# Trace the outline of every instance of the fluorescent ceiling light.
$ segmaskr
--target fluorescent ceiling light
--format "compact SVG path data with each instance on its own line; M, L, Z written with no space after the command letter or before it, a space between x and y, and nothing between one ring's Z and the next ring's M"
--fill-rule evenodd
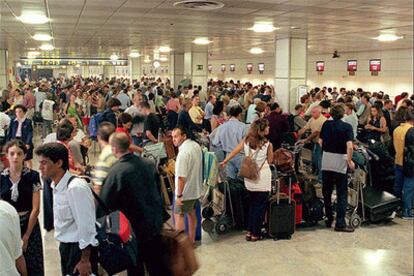
M168 59L167 57L166 57L160 57L159 60L164 62L169 60Z
M159 48L159 52L166 53L166 52L170 52L171 50L172 49L168 46L162 46Z
M255 32L264 33L273 32L274 30L278 30L281 28L274 27L272 23L268 22L257 22L259 23L255 23L253 27L249 28L249 30L251 30Z
M34 57L40 55L40 52L36 51L29 51L28 54L28 56Z
M209 41L207 37L200 37L198 38L197 38L194 40L193 41L194 44L201 45L207 45L212 42L210 40Z
M129 56L132 58L136 58L140 57L140 54L137 52L131 52Z
M23 23L28 24L43 24L49 22L49 18L47 18L44 14L32 13L23 13L20 17L16 17Z
M110 60L115 61L119 59L118 55L114 54L110 56Z
M264 52L261 48L255 47L254 47L250 49L250 53L253 54L262 54Z
M395 41L401 39L403 39L403 36L398 36L394 34L382 34L374 38L375 39L382 42L390 42Z
M32 37L34 40L41 41L49 41L53 38L48 34L36 34Z
M39 48L44 51L49 51L54 50L54 46L50 44L44 44L39 47Z

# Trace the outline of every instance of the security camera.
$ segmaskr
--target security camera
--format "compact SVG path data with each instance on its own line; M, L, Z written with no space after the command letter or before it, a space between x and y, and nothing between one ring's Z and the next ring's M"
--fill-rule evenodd
M339 58L340 57L340 53L339 55L337 50L335 50L332 56L332 58Z

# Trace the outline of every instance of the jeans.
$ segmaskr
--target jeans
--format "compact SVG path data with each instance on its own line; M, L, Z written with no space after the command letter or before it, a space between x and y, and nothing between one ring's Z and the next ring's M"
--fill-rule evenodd
M323 171L322 174L323 179L322 186L322 190L324 199L325 209L325 214L328 221L333 221L332 200L332 194L334 185L336 186L337 198L336 223L336 228L346 228L345 216L347 204L347 175L345 174L329 171Z
M51 120L43 120L42 127L42 138L45 138L48 134L52 133L52 125L53 121Z
M405 177L403 171L403 167L396 164L395 169L395 177L394 192L395 196L396 196L402 199L403 207L403 211L402 216L407 217L412 216L412 205L414 189L414 177Z
M238 174L241 167L242 159L243 161L244 155L242 154L237 154L233 159L229 161L225 169L226 169L227 178L228 177L232 179L239 179Z
M263 226L264 218L269 196L269 192L253 192L249 191L249 207L248 222L248 226L247 230L255 237L261 237L261 230Z
M322 149L319 143L315 143L313 147L312 156L312 160L313 166L315 170L314 172L318 177L318 182L321 183L322 183L322 173L321 169L322 157Z

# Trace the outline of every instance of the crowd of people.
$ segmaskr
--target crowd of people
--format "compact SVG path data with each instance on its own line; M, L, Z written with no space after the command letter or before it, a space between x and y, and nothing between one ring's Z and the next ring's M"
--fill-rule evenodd
M145 275L145 270L151 275L170 275L168 260L164 259L165 246L162 242L161 232L168 217L160 192L158 171L154 163L141 156L147 147L156 145L169 136L176 149L173 214L176 230L186 230L185 217L188 221L187 233L195 245L197 223L196 206L203 194L203 176L202 141L208 140L209 150L216 152L228 179L238 179L241 166L245 156L253 156L259 168L259 176L256 180L244 179L244 184L249 194L249 209L246 241L260 241L271 184L270 165L274 159L273 153L287 143L307 144L312 150L312 172L322 187L325 206L326 226L330 228L335 220L331 201L333 189L336 185L337 201L335 231L353 232L345 223L347 199L347 172L356 168L352 158L355 141L383 143L395 159L395 183L391 189L396 196L402 199L401 218L413 220L412 207L414 184L414 127L413 96L403 92L392 101L388 95L380 91L372 93L359 88L355 91L333 87L314 88L304 95L290 113L279 105L277 92L272 85L210 80L205 87L191 85L172 87L170 81L145 77L139 80L72 77L11 84L2 92L0 107L0 142L4 153L2 158L4 169L1 174L0 197L0 223L7 226L10 231L0 228L0 242L9 245L0 249L1 267L11 275L44 275L41 230L38 221L40 206L40 192L43 188L44 227L47 231L54 229L55 238L59 243L62 275L71 275L75 270L81 275L98 274L95 221L102 213L94 202L93 192L97 194L111 211L119 210L127 217L136 236L138 251L136 266L128 268L129 275ZM91 163L91 143L98 143L100 150L99 156ZM92 164L91 183L78 176L87 175ZM33 154L37 156L39 168L33 168ZM36 127L40 130L40 138L33 135Z

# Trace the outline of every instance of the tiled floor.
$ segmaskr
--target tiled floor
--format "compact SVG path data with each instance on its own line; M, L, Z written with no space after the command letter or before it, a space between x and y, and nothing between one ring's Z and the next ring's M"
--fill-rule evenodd
M208 235L204 233L202 243L196 250L201 266L196 275L203 276L215 275L230 276L252 275L256 276L293 275L333 275L337 276L342 275L352 276L357 275L389 276L394 275L414 275L413 266L413 222L397 218L389 223L364 225L352 234L338 233L330 229L326 229L321 226L312 228L298 228L291 240L283 240L279 241L267 240L251 243L245 242L243 233L239 232L220 237L217 241L213 241ZM52 233L44 233L45 261L46 275L56 276L60 275L60 262L56 243ZM37 168L36 161L33 168Z

